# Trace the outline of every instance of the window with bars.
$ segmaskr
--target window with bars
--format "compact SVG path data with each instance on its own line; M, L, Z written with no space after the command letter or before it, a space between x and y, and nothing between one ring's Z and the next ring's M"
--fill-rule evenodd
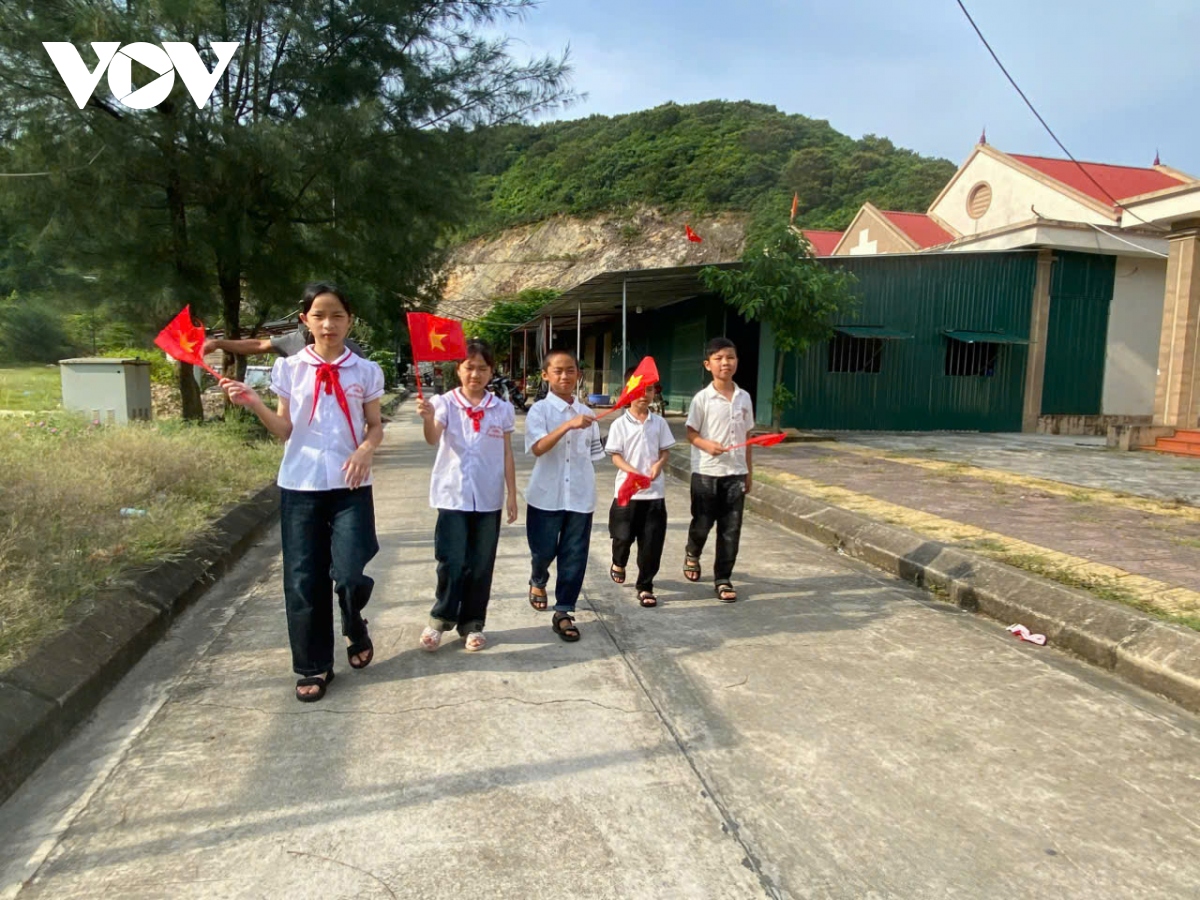
M997 357L1000 344L987 342L975 342L969 343L949 338L946 342L945 371L946 376L965 376L990 377L996 374Z
M880 372L884 340L877 338L868 338L856 337L838 332L829 340L828 373L859 373L876 374Z

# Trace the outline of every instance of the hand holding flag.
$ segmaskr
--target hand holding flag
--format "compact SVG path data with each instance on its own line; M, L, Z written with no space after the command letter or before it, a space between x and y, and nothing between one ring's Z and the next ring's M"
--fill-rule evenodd
M203 324L194 324L188 304L155 338L154 343L168 355L179 362L201 367L220 381L221 377L203 360L203 347L206 339Z
M626 478L617 492L616 502L619 507L624 507L628 505L634 495L650 487L652 481L648 476L638 473L626 473Z
M776 445L782 442L786 439L786 433L781 432L756 436L742 443L736 444L725 448L726 452L743 447L752 446L757 446L768 447Z

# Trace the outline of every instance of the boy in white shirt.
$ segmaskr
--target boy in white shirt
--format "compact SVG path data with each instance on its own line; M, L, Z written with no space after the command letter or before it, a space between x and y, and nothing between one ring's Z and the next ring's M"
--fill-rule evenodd
M526 417L526 451L537 459L526 492L527 505L526 530L532 558L529 601L535 610L546 610L550 564L557 558L557 575L552 629L565 641L572 642L581 638L573 617L586 570L595 502L594 461L605 455L594 413L575 396L580 374L578 363L572 352L553 349L544 360L542 375L550 390L546 398L533 404Z
M636 588L640 605L645 608L656 607L657 599L653 591L653 580L660 567L667 526L664 470L672 447L676 442L665 420L648 409L658 385L651 385L643 396L632 401L629 408L610 427L605 448L618 470L614 497L620 496L622 487L631 474L645 475L650 479L650 485L633 495L626 506L620 506L615 498L609 513L609 530L613 543L610 577L619 585L626 581L626 568L634 540L638 545ZM625 373L626 381L634 374L635 366Z
M716 337L707 344L703 366L712 374L712 383L694 396L686 423L688 440L692 447L691 504L692 518L687 541L684 574L689 581L698 582L701 576L700 557L714 522L718 528L714 576L715 591L720 602L734 602L739 598L730 581L738 552L745 496L752 487L751 448L727 449L746 440L754 422L753 406L748 394L733 382L737 367L737 350L729 338Z

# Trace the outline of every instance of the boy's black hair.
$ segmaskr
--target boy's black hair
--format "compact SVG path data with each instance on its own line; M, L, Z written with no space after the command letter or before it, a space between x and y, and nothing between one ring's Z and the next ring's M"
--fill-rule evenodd
M301 310L304 314L308 314L316 298L323 294L330 294L334 296L341 302L347 313L352 315L351 305L342 290L332 283L326 282L311 282L305 286L302 296L301 305Z
M733 341L726 337L722 336L711 338L707 344L704 351L704 359L706 360L722 350L731 349L736 352L736 346Z
M463 361L473 356L478 356L495 372L495 365L494 354L490 346L484 341L480 339L470 339L466 345L466 356Z
M547 370L548 365L551 358L558 355L566 355L573 361L577 368L581 368L580 363L574 352L568 349L560 347L557 347L550 350L544 358L542 365L543 373Z

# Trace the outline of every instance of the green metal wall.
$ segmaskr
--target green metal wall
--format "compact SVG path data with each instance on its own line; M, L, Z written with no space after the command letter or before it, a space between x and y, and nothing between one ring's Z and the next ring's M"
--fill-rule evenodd
M797 365L794 357L785 368L785 381L797 395L797 402L784 416L782 424L801 428L851 430L947 430L1020 431L1022 422L1023 392L1028 347L1014 344L1000 347L995 374L989 377L945 376L946 330L998 331L1027 338L1036 272L1036 252L852 257L835 261L857 277L860 306L851 324L881 326L914 334L912 340L886 340L880 373L828 373L827 345L814 346ZM761 365L771 365L765 354Z
M1052 272L1044 383L1041 409L1042 415L1099 415L1101 411L1108 322L1113 293L1116 257L1070 252L1056 252Z

